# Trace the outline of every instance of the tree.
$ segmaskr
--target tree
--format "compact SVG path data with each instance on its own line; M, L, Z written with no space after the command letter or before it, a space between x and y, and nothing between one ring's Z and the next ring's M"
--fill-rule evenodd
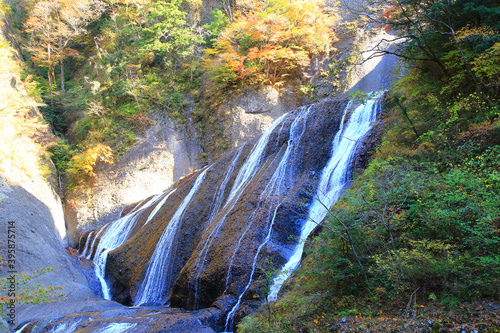
M160 58L162 67L175 75L176 69L182 61L191 60L195 52L196 46L202 43L202 37L194 32L192 28L186 25L186 17L187 13L179 9L184 0L152 0L148 7L150 14L147 20L146 28L143 29L142 34L144 36L143 45L139 51L141 53L152 52L155 56Z
M211 48L207 49L205 63L206 67L211 74L216 89L227 87L236 87L240 85L267 84L282 84L286 81L291 81L302 78L303 69L309 65L313 56L321 56L328 53L330 44L335 38L332 27L334 22L334 18L323 10L323 2L319 0L310 1L298 0L286 1L282 0L254 1L245 0L237 3L235 8L234 19L219 36Z
M457 0L459 1L441 0L420 1L414 0L391 0L391 5L379 18L365 13L372 21L386 26L386 29L394 31L398 34L391 42L395 41L399 42L397 51L379 48L387 39L381 42L370 51L376 51L372 57L388 54L394 54L414 64L429 62L436 64L439 71L438 79L451 83L456 89L453 93L475 93L489 105L494 105L490 97L498 97L498 88L492 92L491 79L487 80L474 66L473 59L480 57L490 64L498 65L500 55L495 50L494 46L500 39L498 32L499 30L500 13L492 1ZM486 52L490 55L486 58L480 55Z
M65 91L64 76L64 59L77 54L77 50L71 49L72 43L77 37L86 32L85 27L92 21L99 17L105 7L104 3L99 0L85 0L81 1L71 0L44 0L36 3L33 8L28 19L25 24L25 31L31 34L30 41L28 48L33 57L34 63L40 66L48 68L49 93L52 94L52 86L55 82L54 68L59 62L61 73L61 90Z

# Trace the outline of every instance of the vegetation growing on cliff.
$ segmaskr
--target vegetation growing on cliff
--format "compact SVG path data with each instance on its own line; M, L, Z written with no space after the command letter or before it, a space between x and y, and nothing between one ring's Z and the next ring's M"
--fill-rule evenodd
M242 331L261 331L328 330L336 318L351 315L381 318L386 310L402 309L405 316L415 316L419 310L431 306L453 306L480 298L499 298L500 268L500 186L500 135L499 124L500 63L499 10L494 2L463 0L453 2L404 0L395 2L376 22L398 32L402 41L396 53L408 62L408 73L387 96L386 137L364 174L357 176L351 188L335 206L321 233L315 240L302 269L288 287L291 291L280 301L269 306L265 314L247 318L240 326ZM328 51L328 40L334 39L331 19L317 1L245 1L213 12L213 21L202 30L196 14L199 3L176 0L118 1L109 3L96 22L82 21L90 33L85 36L64 26L69 20L57 20L57 10L47 21L54 25L44 36L37 26L36 4L74 6L72 2L39 2L13 7L12 15L21 21L26 17L26 45L39 50L31 60L40 65L36 72L39 85L31 84L47 104L44 114L55 130L67 138L52 150L60 172L66 172L75 184L92 175L97 161L112 162L111 151L118 157L162 114L168 114L182 123L191 117L201 119L207 114L194 107L203 100L202 74L211 74L212 92L252 85L300 81L312 58ZM58 75L61 89L54 85Z
M322 230L312 243L306 259L281 300L244 319L239 328L243 332L277 331L281 332L346 330L350 327L382 331L397 329L412 331L409 323L425 317L431 329L455 330L460 320L469 328L498 330L500 326L498 316L482 317L480 321L464 315L468 310L457 310L451 314L443 314L442 310L482 299L499 299L500 253L500 173L500 120L498 72L500 68L500 54L498 50L500 13L493 3L464 1L450 2L433 1L424 3L410 0L397 2L377 21L399 31L405 39L395 53L407 60L409 71L386 96L385 134L382 143L365 172L357 176L351 187L333 208Z
M112 156L119 157L154 123L154 119L166 114L183 124L189 116L189 110L193 108L195 99L199 97L200 72L195 58L203 40L195 19L197 2L176 0L162 1L118 1L110 3L94 0L80 2L56 0L50 1L18 2L12 3L11 17L25 33L23 40L26 52L24 56L35 65L33 75L35 89L46 104L43 110L44 117L50 124L54 132L63 139L52 150L53 158L60 173L66 173L70 188L83 184L92 177L97 162L110 162ZM95 151L102 152L95 159ZM188 19L188 12L194 16Z
M87 168L94 169L96 164L88 163L83 166L81 161L91 161L92 150L99 145L107 147L117 159L150 127L167 114L181 125L192 120L198 124L202 137L205 127L212 127L215 134L219 128L214 123L220 115L213 115L213 99L229 93L235 89L260 84L304 84L303 73L313 58L326 54L334 37L332 28L333 16L324 11L323 1L222 1L221 6L212 11L210 24L202 24L201 15L207 16L200 0L167 0L113 1L89 0L76 2L67 0L41 0L25 2L16 0L11 4L10 17L24 34L22 40L25 52L24 57L34 65L33 76L37 92L46 104L43 114L55 133L63 139L52 150L57 169L68 176L71 186L85 183L85 173L75 171ZM225 143L217 142L220 147L228 147Z
M231 90L251 85L264 84L271 84L281 86L287 82L302 81L305 68L310 65L313 57L321 56L328 52L331 44L335 39L333 28L334 20L333 16L324 11L323 1L318 0L312 1L292 0L294 1L272 0L270 1L241 1L237 3L234 20L222 31L220 35L205 52L204 66L211 75L212 85L212 91Z

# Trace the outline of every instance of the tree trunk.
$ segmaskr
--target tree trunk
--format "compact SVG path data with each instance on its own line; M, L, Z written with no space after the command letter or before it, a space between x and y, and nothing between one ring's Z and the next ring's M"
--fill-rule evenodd
M60 67L61 83L61 91L65 92L65 87L64 70L64 63L62 58L60 61Z
M64 69L64 60L62 56L61 57L60 62L60 66L61 84L61 91L64 92L65 92L65 86ZM63 51L62 48L62 37L60 37L60 49L61 55Z
M51 80L52 76L52 69L53 71L51 64L51 51L50 42L48 45L48 51L47 49L48 55L48 59L49 67L48 72L48 76L49 92L51 96L52 94L52 84Z

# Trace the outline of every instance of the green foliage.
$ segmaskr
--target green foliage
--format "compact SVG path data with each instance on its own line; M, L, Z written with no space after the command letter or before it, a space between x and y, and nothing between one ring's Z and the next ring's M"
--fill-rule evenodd
M495 118L498 114L498 104L500 83L498 73L500 73L499 30L500 13L492 0L480 2L465 0L450 2L435 0L424 3L415 0L393 1L393 6L382 15L381 22L387 24L387 28L395 29L402 36L407 37L407 42L400 44L398 53L413 65L409 74L399 84L400 96L406 96L401 101L404 105L426 111L420 114L431 127L440 126L439 131L446 135L456 133L467 128L472 121L477 123Z
M42 107L41 109L44 119L53 126L54 133L59 136L67 132L69 125L66 118L64 114L68 107L65 104L65 96L56 92L55 94L51 95L46 95L44 99L46 106Z
M162 60L162 67L167 70L175 70L179 62L187 59L192 60L196 45L202 42L201 37L195 34L192 29L185 27L186 23L185 18L187 13L180 10L180 6L184 0L155 0L148 4L150 12L148 18L146 27L141 32L144 37L142 40L143 46L139 49L139 53L151 52Z
M370 98L370 94L366 92L360 91L359 90L355 92L349 94L349 99L352 100L353 100L362 104L365 104L367 100L368 99Z
M54 163L59 174L63 174L69 166L69 162L73 156L74 152L67 140L60 139L57 145L52 146L48 149L51 155L51 158Z
M12 1L0 3L0 10L9 20L12 25L12 28L19 31L22 29L22 26L26 19L28 14L29 4L27 1L21 0L12 0Z
M5 316L6 307L13 299L16 304L40 304L57 302L60 299L66 297L58 291L62 290L62 286L44 286L41 281L34 282L38 277L42 276L55 269L55 266L51 266L35 270L30 273L25 273L15 274L15 282L16 286L15 291L15 296L12 297L7 294L11 293L11 279L12 275L0 279L0 315Z
M69 176L69 186L86 183L91 174L79 171L84 163L77 163L75 156L83 156L98 145L109 146L116 158L121 157L139 136L145 135L146 130L155 123L153 119L161 118L164 112L183 125L190 116L188 111L200 97L201 73L199 64L195 60L197 49L204 39L195 32L193 22L188 22L185 2L178 0L161 0L136 3L114 2L108 9L108 13L90 26L93 36L81 37L75 47L79 51L66 66L67 81L67 91L48 96L47 68L37 68L38 81L44 84L40 92L47 106L42 109L44 117L51 125L56 134L66 137L68 141L52 148L53 158L60 172ZM52 70L59 70L57 63Z
M214 46L214 42L221 33L228 23L230 19L225 15L223 11L219 9L214 9L211 13L211 20L210 24L204 25L204 27L208 32L207 36L205 36L205 44L210 48Z
M216 93L222 90L232 90L247 86L262 84L271 84L280 86L286 83L301 81L302 77L302 69L310 64L312 56L323 55L328 51L330 42L335 38L332 28L334 21L333 17L323 11L322 2L318 0L312 1L295 0L291 1L273 0L271 1L242 1L238 5L234 21L227 25L225 29L205 52L204 66L210 75L213 85L211 92ZM221 25L216 23L212 29L217 29ZM219 22L221 17L219 12L218 16Z

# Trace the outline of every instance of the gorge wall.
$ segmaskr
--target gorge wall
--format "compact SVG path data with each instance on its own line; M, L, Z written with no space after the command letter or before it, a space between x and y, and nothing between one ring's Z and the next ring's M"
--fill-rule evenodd
M243 316L261 304L263 276L286 263L299 241L301 226L321 177L321 171L327 163L336 131L340 127L347 100L324 101L308 109L300 109L284 117L269 135L252 168L247 160L258 147L246 141L256 140L280 117L307 102L287 91L266 87L251 89L221 106L221 112L229 112L229 120L223 129L230 139L229 148L236 148L201 170L202 164L196 157L202 152L196 140L198 133L188 128L180 128L167 119L160 119L116 165L101 167L90 190L66 204L67 231L58 192L59 187L52 165L40 155L41 147L53 139L47 129L22 127L11 131L2 131L2 146L20 148L11 140L24 130L37 135L20 137L31 145L22 151L23 158L34 158L28 163L37 167L29 172L13 159L1 159L0 221L15 221L22 238L18 239L19 270L28 273L40 268L53 267L51 271L33 280L42 282L44 286L62 286L63 302L39 305L20 305L17 309L16 324L32 321L23 331L71 331L94 332L107 329L144 331L153 327L172 331L190 328L201 332L226 329L228 314L234 310L229 328ZM106 301L93 293L87 280L63 248L68 244L80 246L80 251L96 263L105 249L102 277L107 280L113 299L124 304L167 304L193 310L190 314L173 309L151 310L127 308L114 302ZM15 94L14 100L23 100L28 109L17 118L26 125L40 116L33 101L26 101L19 75L6 72L0 77L3 91ZM101 225L119 218L125 206L134 218L122 242L109 247L102 241L110 227ZM323 76L320 70L328 70L329 61L322 61L311 76L311 83L323 88L320 99L331 98L337 91L336 76ZM166 275L160 276L148 268L153 258L160 256L170 250L168 257L176 259L158 262ZM367 160L371 147L359 147L351 166L360 166ZM161 280L161 289L153 291L147 288L147 274L153 283ZM173 221L178 221L169 238L165 238ZM160 241L170 245L156 252ZM171 191L163 192L184 177ZM376 66L368 71L378 75ZM302 124L308 129L302 133Z
M78 311L92 303L121 305L100 299L89 287L88 281L64 249L68 244L63 209L59 195L59 185L54 166L46 153L46 147L56 141L47 125L40 121L41 117L37 102L29 96L21 79L21 66L19 52L9 45L16 45L8 23L0 12L0 144L0 275L2 289L0 295L3 310L7 310L0 323L0 332L8 332L20 324L41 315L49 316L55 312L68 313ZM58 304L41 304L35 305L37 293L43 293L54 288L51 294L46 296L46 301L63 301ZM6 282L7 275L11 277L13 273L17 273L14 291L10 291L12 284ZM12 308L5 308L5 301L15 300Z
M104 295L127 305L169 305L192 310L215 307L224 314L221 318L231 318L231 322L225 323L226 329L233 329L233 323L260 304L262 277L266 271L277 269L286 263L302 238L308 238L302 232L311 204L318 195L317 188L335 187L337 197L349 178L349 171L358 160L354 156L360 149L365 132L360 132L359 140L349 124L354 122L354 129L362 122L368 131L377 112L376 105L369 104L366 118L360 119L361 110L344 100L335 100L302 107L279 118L257 142L244 144L225 155L221 159L186 178L174 189L146 199L130 209L128 215L106 226L84 233L79 240L80 253L95 262L97 274L102 278ZM327 164L330 172L337 173L338 182L322 184ZM334 154L331 150L336 150L341 159L330 164ZM346 141L352 146L348 150L339 143ZM330 206L330 201L325 197L324 206ZM218 330L225 324L218 321ZM318 217L317 224L325 217Z
M145 132L145 136L139 138L136 144L121 158L113 165L101 165L96 171L96 175L88 188L82 188L76 193L72 194L66 202L65 210L71 244L74 248L80 234L85 231L106 224L119 218L121 212L126 206L143 199L151 195L160 193L167 189L182 177L201 167L201 162L198 158L202 151L196 140L197 134L192 125L180 126L166 116L158 116L156 124Z
M92 183L88 188L79 191L66 201L65 209L71 246L76 246L79 234L117 219L125 207L148 196L160 193L170 187L182 177L200 168L204 163L213 161L226 151L240 146L247 141L256 139L268 129L275 120L284 114L314 101L321 101L359 90L368 92L387 88L392 80L396 59L390 55L367 60L373 52L367 52L384 38L392 38L382 28L369 23L363 13L372 14L383 9L384 3L370 2L371 10L362 6L369 4L362 1L344 1L339 4L328 0L325 6L339 17L336 33L338 37L329 53L313 61L310 67L304 69L304 75L315 91L310 95L298 94L292 87L278 88L267 86L251 87L230 95L217 109L218 129L207 129L201 134L191 122L180 126L165 116L161 117L153 127L122 157L113 165L105 165L98 169ZM207 24L212 10L228 3L220 0L204 0L200 10L201 20ZM225 141L222 148L216 145L222 135ZM384 42L381 48L386 48L390 45Z

